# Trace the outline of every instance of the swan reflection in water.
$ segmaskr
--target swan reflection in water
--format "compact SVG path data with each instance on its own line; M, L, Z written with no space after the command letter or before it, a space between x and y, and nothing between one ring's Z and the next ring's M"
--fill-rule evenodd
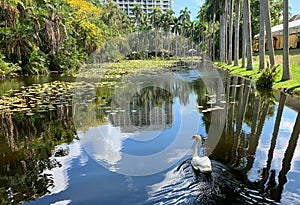
M244 183L240 173L237 171L231 169L219 162L211 160L212 168L211 174L202 173L194 169L191 165L191 158L184 161L177 167L167 172L163 181L148 187L149 198L147 203L152 204L230 204L276 204L271 200L264 197L257 191L251 188L251 184Z

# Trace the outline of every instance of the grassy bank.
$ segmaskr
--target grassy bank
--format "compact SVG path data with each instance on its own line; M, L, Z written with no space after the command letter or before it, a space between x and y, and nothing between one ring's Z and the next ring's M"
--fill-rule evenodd
M280 66L276 69L278 70L273 87L276 90L284 91L285 92L294 95L300 96L300 49L294 49L290 50L290 71L292 79L287 81L281 81L282 73L282 50L276 51L275 52L275 57L276 65ZM259 53L255 53L253 57L254 70L252 71L246 71L246 69L238 66L228 65L217 62L216 65L221 68L228 70L231 74L236 75L238 75L256 81L259 77L261 73L258 68L259 66ZM266 64L268 64L269 60L268 56L266 56ZM240 61L240 66L241 64L241 59Z

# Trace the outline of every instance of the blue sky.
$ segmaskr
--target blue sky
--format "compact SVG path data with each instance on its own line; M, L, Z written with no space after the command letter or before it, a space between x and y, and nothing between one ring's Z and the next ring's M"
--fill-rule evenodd
M174 9L176 16L178 16L181 9L188 7L191 12L191 15L192 19L196 17L197 13L198 12L200 7L205 1L206 0L174 0ZM289 3L291 8L291 12L293 15L298 14L300 14L300 9L299 0L289 0Z

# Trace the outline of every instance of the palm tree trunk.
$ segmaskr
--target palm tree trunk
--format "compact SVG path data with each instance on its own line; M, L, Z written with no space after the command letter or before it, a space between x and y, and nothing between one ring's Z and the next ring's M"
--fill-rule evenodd
M284 18L283 38L284 38L283 58L283 72L282 81L289 80L291 79L289 65L289 0L284 0L284 10L283 14Z
M217 15L213 14L213 27L212 42L212 61L215 61L215 55L216 57L215 48L215 16Z
M264 7L263 0L261 0L260 3L260 26L259 43L259 70L263 70L265 67L265 24L264 11Z
M242 45L242 68L245 68L246 66L246 40L247 32L246 23L246 19L247 13L245 7L246 9L245 2L244 0L243 13L243 26L242 28L243 32Z
M247 70L251 70L255 69L253 67L252 50L252 36L251 21L251 17L250 4L249 0L245 0L246 4L245 2L246 7L245 10L247 10L247 16L246 20L247 30Z
M233 16L234 4L234 0L230 0L229 6L230 4L229 17L230 17L229 22L229 35L228 33L229 37L227 38L229 38L228 45L228 65L231 65L232 63L232 51L233 47L232 49L233 41Z
M235 25L235 38L234 55L234 66L238 66L239 64L239 34L240 30L239 32L240 20L240 0L236 0L236 9L235 14L236 12Z
M272 67L275 65L275 57L274 52L273 41L271 29L270 7L269 0L262 0L264 1L265 17L265 24L267 39L268 49L270 61L271 68Z
M227 0L225 0L223 7L224 7L222 13L220 17L221 18L220 25L220 61L222 62L226 62L226 49L227 51L226 44L226 28L227 10Z
M225 62L229 61L228 60L228 54L227 56L228 52L228 0L225 0L224 4L225 14Z

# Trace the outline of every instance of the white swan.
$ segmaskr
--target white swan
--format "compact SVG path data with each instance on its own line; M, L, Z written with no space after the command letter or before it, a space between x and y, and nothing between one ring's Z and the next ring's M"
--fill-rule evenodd
M201 136L197 135L195 135L191 138L196 140L196 144L195 145L193 155L191 162L192 167L196 170L198 170L203 173L210 173L212 172L212 168L210 159L206 156L200 157L198 155L198 148L201 140Z

